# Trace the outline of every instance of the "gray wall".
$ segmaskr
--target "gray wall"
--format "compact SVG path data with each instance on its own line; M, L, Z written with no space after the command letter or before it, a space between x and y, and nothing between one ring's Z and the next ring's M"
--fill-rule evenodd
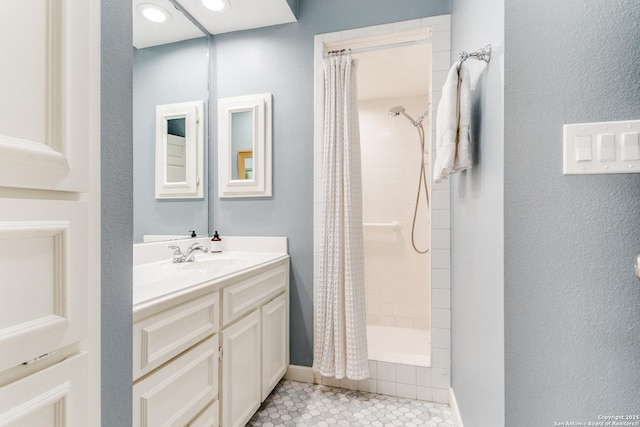
M101 188L101 324L101 383L102 427L119 427L131 425L132 331L132 217L132 73L131 40L132 28L131 2L127 0L103 0L101 4Z
M298 0L298 22L255 30L218 35L213 38L211 60L215 66L212 73L213 97L226 97L268 92L273 93L273 197L268 199L223 200L210 196L210 221L222 235L266 235L287 236L292 259L291 276L291 364L310 366L312 362L313 322L312 290L313 278L313 90L313 65L314 35L323 33L450 13L450 0L398 0L394 2L383 0ZM210 194L217 195L217 177L212 173ZM214 141L211 165L216 162ZM210 137L216 139L215 130Z
M633 275L633 260L640 247L640 174L562 176L562 124L569 123L633 119L640 119L640 30L640 4L635 0L600 2L542 0L537 2L506 1L505 34L507 48L505 66L505 134L504 175L505 211L506 425L524 427L550 426L555 421L596 421L598 415L639 414L640 404L640 283Z
M504 427L504 275L503 191L504 187L503 159L504 141L504 0L454 0L452 7L452 64L461 50L471 51L492 43L492 57L489 65L473 60L467 61L474 82L473 107L474 124L471 130L475 163L471 170L454 176L451 181L452 228L452 384L465 427ZM520 421L508 426L522 426Z
M186 236L189 230L195 230L198 235L208 235L208 204L206 187L204 199L195 199L159 200L155 199L155 111L156 105L205 100L205 107L209 99L208 76L209 72L208 53L208 38L203 37L170 44L142 49L133 49L133 126L133 157L135 172L133 195L134 199L134 242L141 242L144 234L181 234ZM205 163L205 183L207 179L208 165ZM209 135L205 120L205 139ZM204 141L206 160L208 141Z

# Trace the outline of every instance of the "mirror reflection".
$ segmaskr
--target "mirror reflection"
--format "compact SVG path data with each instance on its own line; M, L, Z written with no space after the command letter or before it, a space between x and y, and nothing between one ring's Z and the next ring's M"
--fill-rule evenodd
M181 118L175 118L167 120L167 172L167 181L172 183L177 182L186 182L186 157L185 118Z
M248 180L253 179L253 153L254 147L253 134L253 111L241 111L231 113L231 119L232 175L232 180Z
M204 195L199 198L156 198L156 106L209 100L209 38L167 0L132 0L134 18L133 39L133 165L134 171L133 194L133 242L170 239L176 236L187 237L192 229L199 236L208 235L208 202L206 169L199 185L204 187ZM177 188L190 181L192 173L189 167L189 142L183 139L189 137L189 122L184 114L172 114L167 119L165 148L168 155L163 171L169 188ZM146 21L137 7L141 3L156 3L172 16L162 24ZM204 125L204 159L207 155L208 141L207 107L206 103L199 119Z

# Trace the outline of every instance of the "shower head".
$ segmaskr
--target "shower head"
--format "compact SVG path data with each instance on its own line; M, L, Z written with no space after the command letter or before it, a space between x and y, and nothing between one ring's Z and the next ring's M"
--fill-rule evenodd
M391 108L388 113L390 117L394 117L399 115L400 114L405 112L405 108L401 106L396 106L392 108Z
M396 106L392 108L389 111L388 115L391 117L395 117L401 114L407 118L414 126L419 126L420 124L419 122L415 120L409 115L405 112L405 108L401 106Z

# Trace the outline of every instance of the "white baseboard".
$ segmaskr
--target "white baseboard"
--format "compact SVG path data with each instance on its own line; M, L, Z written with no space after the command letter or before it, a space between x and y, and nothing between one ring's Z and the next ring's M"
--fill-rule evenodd
M302 366L298 365L289 365L286 373L285 374L284 379L302 382L313 384L320 384L320 379L316 377L315 373L311 367Z
M450 406L452 414L455 424L456 427L463 427L463 424L462 419L455 395L455 394L452 388L449 389L449 394Z

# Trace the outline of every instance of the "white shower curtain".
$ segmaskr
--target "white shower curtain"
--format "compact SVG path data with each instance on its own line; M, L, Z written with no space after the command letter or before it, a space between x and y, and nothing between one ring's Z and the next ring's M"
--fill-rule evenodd
M324 59L325 95L322 196L322 223L318 281L315 293L314 346L313 369L324 376L332 376L339 379L345 377L355 380L369 378L367 350L364 284L364 260L362 218L362 186L356 78L358 61L349 55L339 55Z

